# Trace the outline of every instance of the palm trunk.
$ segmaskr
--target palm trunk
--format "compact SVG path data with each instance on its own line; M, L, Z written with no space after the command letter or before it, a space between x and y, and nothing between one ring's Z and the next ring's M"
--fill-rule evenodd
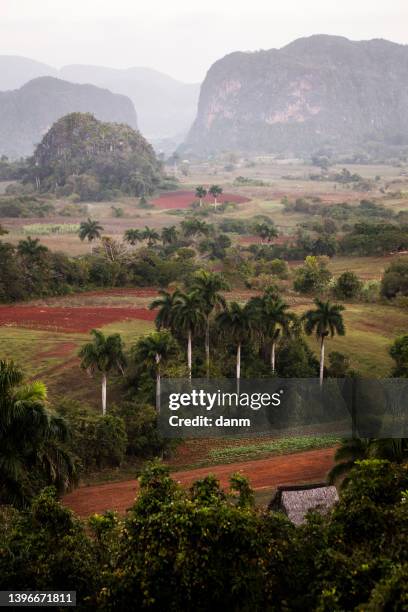
M215 212L217 208L217 199L218 198L214 197L214 208Z
M200 196L199 201L199 205L201 209L202 206L202 199Z
M209 316L207 316L206 319L206 323L205 342L206 364L206 371L207 379L211 378L210 377L210 331Z
M189 378L191 381L192 375L192 335L191 330L189 330L188 335L188 343L187 350L188 366Z
M275 359L276 345L275 341L272 342L271 351L271 367L272 373L275 373Z
M240 381L241 365L241 343L239 343L237 347L236 368L237 389L237 394L239 394Z
M323 384L324 368L324 358L325 352L324 341L324 337L323 335L321 339L320 358L320 373L319 378L320 382L320 386L321 388Z
M160 404L161 386L161 382L160 363L160 359L161 359L159 354L156 354L155 360L156 360L157 367L156 374L156 410L158 415L160 412Z
M106 406L107 386L107 378L106 373L103 373L102 376L102 415L105 416L106 414Z

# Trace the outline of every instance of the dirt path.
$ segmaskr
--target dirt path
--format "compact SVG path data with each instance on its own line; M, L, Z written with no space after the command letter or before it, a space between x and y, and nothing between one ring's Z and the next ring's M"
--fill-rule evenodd
M288 455L270 457L270 458L202 468L192 470L173 472L172 477L184 486L189 486L194 481L210 473L214 474L220 481L222 486L227 487L230 475L236 472L240 472L249 478L251 485L255 490L269 489L280 485L322 481L333 464L334 448L326 448ZM136 479L127 481L110 483L94 486L81 487L64 497L64 503L82 517L86 517L93 513L101 513L107 509L112 509L123 513L131 506L138 486Z

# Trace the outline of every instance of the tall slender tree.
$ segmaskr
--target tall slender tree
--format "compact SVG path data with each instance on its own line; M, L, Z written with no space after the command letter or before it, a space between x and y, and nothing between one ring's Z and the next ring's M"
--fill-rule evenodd
M197 187L195 191L195 195L199 200L199 206L202 207L202 202L204 198L205 198L207 194L207 190L201 185Z
M156 331L143 338L137 343L135 351L138 359L153 367L156 375L156 409L159 414L160 411L161 376L161 368L168 359L175 353L176 347L174 340L169 332L165 330Z
M282 333L289 333L290 321L294 318L288 311L289 306L277 295L272 291L266 291L262 297L250 299L249 306L253 309L256 328L263 341L270 342L270 363L272 373L275 373L276 365L276 345Z
M84 345L79 352L79 356L81 359L81 367L87 370L91 376L98 370L102 376L102 414L106 415L107 378L109 373L115 370L119 372L123 375L126 363L121 336L117 333L106 337L100 330L95 329L90 332L93 337L92 341Z
M152 247L160 238L160 236L157 231L152 228L145 226L145 229L143 230L142 235L143 239L147 241L147 246Z
M155 321L157 329L160 330L164 328L173 329L174 318L175 314L175 303L177 298L178 292L176 291L172 293L164 290L159 290L159 297L155 299L150 303L149 308L151 310L157 310Z
M196 293L201 303L205 318L205 342L206 364L206 369L207 379L210 375L210 317L215 310L221 307L225 308L226 304L225 300L221 292L230 289L224 278L219 274L203 270L199 270L194 277L192 283L192 288Z
M333 337L336 335L345 336L345 327L342 314L344 307L339 304L333 304L328 301L324 302L316 298L314 302L316 307L307 311L303 316L305 332L309 335L315 333L317 338L320 343L320 385L322 386L323 382L324 372L325 346L325 340L328 336Z
M202 303L196 292L193 291L189 293L177 292L174 305L174 317L173 322L177 329L186 334L187 338L187 355L188 373L190 380L192 377L192 345L193 337L196 333L204 328L205 320L204 313L202 309Z
M104 229L102 225L100 225L99 221L89 218L80 224L79 233L79 237L82 241L86 239L91 242L101 237L101 233Z
M236 344L236 372L237 386L238 390L241 373L241 352L242 344L250 338L253 330L253 313L247 304L242 306L236 302L231 302L217 317L217 322L222 332Z
M218 196L219 196L222 194L223 190L219 185L213 185L208 189L209 193L213 196L214 200L214 211L215 209L216 211L218 202L217 201Z

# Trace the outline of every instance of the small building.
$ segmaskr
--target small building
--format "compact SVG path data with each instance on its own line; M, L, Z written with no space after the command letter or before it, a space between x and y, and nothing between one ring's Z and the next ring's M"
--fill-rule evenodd
M323 513L328 513L339 499L336 486L329 486L325 483L318 483L316 484L285 486L279 486L268 507L271 511L279 511L284 512L295 525L299 525L304 522L305 516L309 510L313 510Z

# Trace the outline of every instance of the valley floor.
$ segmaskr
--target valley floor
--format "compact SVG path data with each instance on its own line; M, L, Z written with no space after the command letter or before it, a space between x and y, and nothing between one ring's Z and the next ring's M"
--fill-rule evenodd
M315 483L324 481L328 472L333 465L335 448L332 447L257 460L218 465L190 470L173 472L172 477L184 486L188 487L196 480L204 477L210 473L216 476L223 487L227 488L231 475L238 472L247 477L252 487L258 495L257 502L267 503L273 491L278 485ZM126 481L81 487L64 497L63 502L81 517L85 518L94 513L101 513L109 509L124 513L132 504L138 489L138 483L136 479Z

